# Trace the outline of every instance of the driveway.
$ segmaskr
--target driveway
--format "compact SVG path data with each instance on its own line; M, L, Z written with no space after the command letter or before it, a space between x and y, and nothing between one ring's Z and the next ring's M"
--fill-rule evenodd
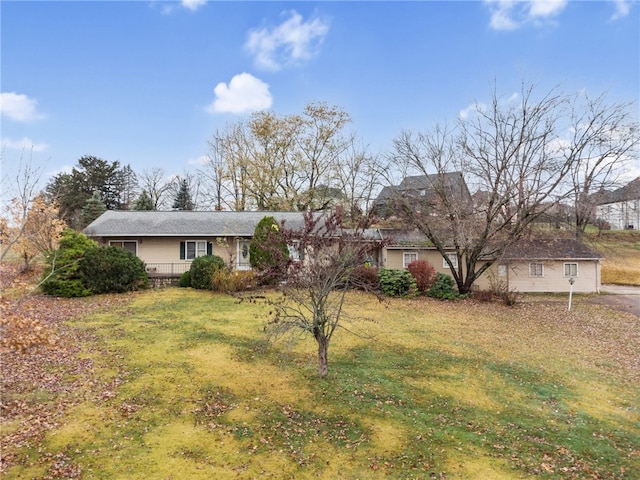
M591 296L585 299L584 302L609 306L617 310L628 312L640 317L640 287L615 285L601 285L601 295Z

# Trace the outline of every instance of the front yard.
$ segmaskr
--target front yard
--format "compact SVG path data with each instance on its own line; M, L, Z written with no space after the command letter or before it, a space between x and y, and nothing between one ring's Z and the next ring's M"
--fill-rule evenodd
M40 317L56 344L27 353L3 352L2 436L3 478L197 479L254 478L449 478L479 479L532 478L633 478L640 469L640 318L574 299L574 309L568 314L565 303L522 303L511 309L498 304L393 299L381 304L373 297L355 293L349 296L349 310L359 313L359 337L340 331L329 348L329 379L317 379L315 345L307 339L297 344L266 345L263 335L265 305L238 301L225 295L187 289L168 289L116 297L109 296L63 301L32 296L22 307L27 312L57 308L63 314ZM14 300L9 288L2 303L6 310Z

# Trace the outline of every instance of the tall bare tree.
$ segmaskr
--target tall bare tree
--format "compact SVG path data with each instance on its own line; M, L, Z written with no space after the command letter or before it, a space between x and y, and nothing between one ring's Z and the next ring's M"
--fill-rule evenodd
M268 111L255 112L248 120L239 122L215 133L209 143L209 159L202 172L208 183L210 195L218 209L224 204L235 211L250 208L261 210L320 210L334 206L340 198L348 196L354 201L356 182L349 183L344 166L351 164L361 169L356 174L361 177L365 170L361 168L365 162L351 158L350 155L363 155L353 149L355 136L345 131L351 120L348 114L341 108L320 103L309 103L301 114L280 116ZM348 186L352 189L349 196L343 189Z
M572 170L574 159L563 156L557 147L558 131L566 99L552 90L536 99L533 86L523 84L519 97L502 98L494 89L491 103L487 106L478 103L468 117L459 119L457 128L451 129L437 127L430 132L415 134L403 132L394 141L393 160L406 164L407 170L423 175L430 180L429 196L421 197L418 192L404 191L397 195L397 205L405 219L422 231L440 252L447 263L460 293L467 293L480 275L490 267L509 245L525 235L534 221L571 193L562 189L564 179ZM484 191L485 199L481 208L474 208L468 193L463 192L468 187L475 191ZM454 181L451 172L456 172L465 183ZM455 251L453 258L447 254Z
M560 144L566 161L572 163L569 187L572 191L576 237L581 237L589 223L594 220L597 197L597 192L619 186L620 176L625 173L630 162L638 160L638 147L640 140L638 121L633 118L633 103L618 103L608 104L604 94L594 98L585 93L580 93L573 98L571 102L569 138Z
M157 167L143 170L141 174L138 175L139 184L142 189L147 192L153 204L153 210L160 210L167 207L171 190L171 181L167 179L165 171L161 168Z

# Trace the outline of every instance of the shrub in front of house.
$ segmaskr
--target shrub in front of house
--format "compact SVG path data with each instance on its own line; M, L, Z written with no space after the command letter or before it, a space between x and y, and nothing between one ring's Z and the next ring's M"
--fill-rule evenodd
M215 272L221 269L226 269L226 265L224 261L221 257L215 255L199 256L193 260L190 269L190 273L191 287L196 289L211 290L212 288L212 278Z
M290 256L289 249L278 224L274 217L270 216L264 216L256 226L249 248L249 259L251 267L255 270L260 278L262 284L272 285L281 280L286 273Z
M368 291L373 291L375 292L380 291L380 281L377 268L364 265L362 265L353 269L349 279L351 288Z
M189 270L188 270L181 275L178 281L178 287L182 288L186 288L191 287L191 275Z
M408 264L407 269L416 280L417 288L420 294L426 294L436 281L437 273L434 267L427 260L416 260Z
M133 253L120 247L114 246L106 246L91 250L85 253L79 263L78 271L85 287L95 294L110 293L119 293L147 288L149 287L149 281L146 271L144 262Z
M381 268L378 273L380 284L380 288L383 294L390 296L402 296L400 297L414 296L417 292L417 288L416 281L409 271L405 270L385 268Z
M438 299L445 300L452 300L461 297L454 285L455 285L453 278L449 275L441 273L437 273L435 282L427 293L427 296Z
M232 293L244 291L252 289L255 285L256 279L252 271L230 271L225 268L223 269L219 269L214 272L211 279L211 286L212 290L220 292Z
M98 248L97 243L72 229L64 229L56 251L49 252L46 256L46 266L41 278L40 288L44 294L53 296L68 297L77 297L88 296L92 294L91 290L85 287L81 276L78 271L82 257L88 252Z

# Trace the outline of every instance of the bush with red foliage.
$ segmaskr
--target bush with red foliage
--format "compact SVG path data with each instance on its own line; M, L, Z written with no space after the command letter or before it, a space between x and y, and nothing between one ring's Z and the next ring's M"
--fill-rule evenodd
M415 260L408 265L407 268L414 278L415 278L418 290L421 294L425 294L432 287L436 280L437 273L434 267L426 260Z

